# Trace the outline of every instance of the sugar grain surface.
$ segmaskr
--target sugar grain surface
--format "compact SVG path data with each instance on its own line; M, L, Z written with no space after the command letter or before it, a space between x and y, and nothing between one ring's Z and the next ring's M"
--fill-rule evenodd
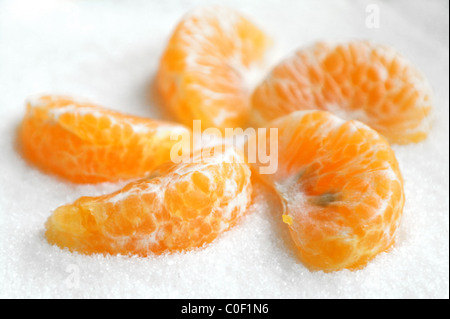
M54 209L81 196L103 194L118 189L120 185L109 184L76 186L42 173L24 161L16 149L16 128L24 113L24 100L27 96L40 93L54 93L80 96L117 110L143 116L162 118L166 117L148 97L148 89L157 67L159 57L175 24L186 11L208 1L120 1L0 0L0 297L79 297L208 298L212 297L297 298L449 298L449 78L448 1L422 1L275 1L225 1L228 5L245 13L271 33L278 40L283 55L319 39L367 39L391 45L408 57L429 79L434 89L436 110L433 129L428 139L420 144L394 147L405 179L406 205L397 243L392 251L379 256L362 270L332 273L310 272L295 258L286 231L276 214L276 202L259 188L256 195L259 199L251 209L251 213L236 227L207 247L193 252L145 258L81 256L48 245L44 238L44 223ZM375 4L380 12L379 28L369 28L366 24L368 4Z

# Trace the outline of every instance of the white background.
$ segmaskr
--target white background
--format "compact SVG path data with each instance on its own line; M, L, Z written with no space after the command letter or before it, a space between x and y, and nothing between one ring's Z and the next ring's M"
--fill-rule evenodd
M102 105L125 112L150 117L162 116L148 95L148 90L166 42L177 21L187 10L209 1L128 1L0 0L0 297L144 297L180 297L367 298L449 298L449 97L448 93L449 77L448 1L294 1L227 1L226 4L241 11L270 33L278 42L282 55L317 40L336 39L368 39L393 46L410 60L426 75L435 91L435 117L433 130L426 141L416 145L394 146L405 179L406 205L397 243L393 250L378 257L362 270L353 272L345 271L329 274L308 271L295 257L285 243L286 231L275 217L273 205L261 196L247 217L236 227L204 249L188 253L145 258L79 256L48 245L43 237L43 225L53 209L84 195L97 195L117 190L121 185L73 185L42 173L25 162L15 149L16 128L24 114L24 101L28 95L39 93L58 93L84 97ZM366 28L366 5L376 3L380 9L380 29Z

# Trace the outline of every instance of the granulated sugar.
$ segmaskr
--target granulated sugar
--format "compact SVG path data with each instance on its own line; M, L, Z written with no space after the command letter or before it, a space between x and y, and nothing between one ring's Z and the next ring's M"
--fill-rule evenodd
M112 192L124 184L74 185L45 174L25 162L16 150L16 128L25 112L24 101L30 95L42 93L66 94L87 99L113 109L142 116L161 118L165 116L149 96L149 88L163 50L171 32L182 15L193 7L210 2L206 1L106 1L17 0L0 1L0 297L74 297L215 298L219 297L288 298L449 298L449 96L448 1L440 1L276 1L226 1L227 5L241 11L266 30L278 41L283 56L316 40L351 39L368 39L393 46L410 60L426 75L435 91L435 115L432 132L426 141L416 145L394 146L405 180L406 204L397 242L391 251L380 255L361 270L330 273L310 272L296 259L286 228L277 216L277 202L261 189L257 189L257 200L241 223L205 248L190 252L145 258L108 256L82 256L50 246L44 238L44 223L55 208L83 196L92 196ZM369 28L366 24L368 4L375 4L380 12L379 28Z

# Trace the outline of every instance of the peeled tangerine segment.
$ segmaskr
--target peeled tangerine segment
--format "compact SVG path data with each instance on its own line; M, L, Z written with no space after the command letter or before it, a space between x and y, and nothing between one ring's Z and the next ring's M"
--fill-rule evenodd
M285 203L283 221L287 224L298 251L300 258L306 266L313 270L335 271L346 268L351 269L360 268L379 253L388 250L393 244L400 223L404 202L403 180L394 153L385 139L372 129L358 121L345 121L325 111L297 111L272 122L269 127L278 129L279 142L278 169L276 173L264 177L271 183ZM266 165L257 162L256 167ZM266 138L262 134L258 138Z
M229 127L244 127L247 123L250 111L251 78L263 65L264 58L271 42L265 33L239 13L231 9L218 6L210 6L197 9L187 14L176 27L162 56L156 79L156 87L162 99L163 103L179 121L191 127L193 120L202 120L202 128L215 127L222 129Z
M110 111L90 103L63 96L41 96L28 99L27 111L20 129L20 139L24 156L30 161L44 170L77 183L94 183L108 181L115 181L142 177L147 173L169 160L171 148L176 144L183 134L190 134L190 130L182 125L174 124L122 114L117 112ZM175 134L175 138L171 139L171 134Z
M222 233L231 227L244 215L251 200L252 185L250 181L251 173L249 167L245 164L241 154L231 147L207 148L194 152L189 161L178 164L166 164L160 167L154 176L130 183L121 190L111 194L98 197L83 197L72 204L57 208L46 224L46 237L48 242L70 250L86 254L100 253L144 256L184 250L200 247L212 241Z
M261 125L282 116L298 110L316 109L329 111L347 120L359 120L370 126L386 137L390 142L403 144L425 140L430 128L429 116L432 108L432 91L425 78L417 71L415 67L392 48L362 41L354 41L340 44L321 43L299 50L293 55L280 63L256 89L252 97L255 123Z

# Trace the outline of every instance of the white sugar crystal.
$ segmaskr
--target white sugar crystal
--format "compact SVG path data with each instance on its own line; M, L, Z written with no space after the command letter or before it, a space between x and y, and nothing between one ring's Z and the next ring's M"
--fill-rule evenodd
M0 4L0 297L35 297L80 298L111 297L178 298L200 297L347 298L449 298L449 146L448 1L373 1L257 0L253 1L231 0L226 4L241 11L269 32L282 47L286 55L295 49L320 39L364 38L394 46L419 68L429 79L435 93L436 114L431 134L427 140L417 145L394 146L405 181L406 205L396 244L392 250L379 256L360 271L343 271L329 274L308 271L296 258L288 232L277 211L276 200L267 193L257 193L259 199L241 223L205 248L185 253L143 258L119 256L82 256L48 245L44 237L44 223L55 208L84 196L106 194L121 188L123 184L110 184L77 186L45 174L26 163L18 154L15 143L17 126L25 112L24 100L30 95L46 93L85 97L90 101L127 113L151 117L163 117L156 104L148 99L150 84L169 36L179 18L192 8L185 1L112 1L4 0ZM380 6L380 29L366 28L366 6L369 2ZM209 1L193 1L199 5Z

